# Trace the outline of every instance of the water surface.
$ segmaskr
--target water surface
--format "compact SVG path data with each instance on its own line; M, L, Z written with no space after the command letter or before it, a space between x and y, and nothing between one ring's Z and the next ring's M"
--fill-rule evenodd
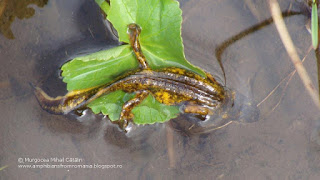
M319 115L297 75L293 76L286 87L288 76L294 69L273 24L247 35L228 46L221 55L226 73L227 86L238 91L259 104L282 80L286 78L276 91L265 101L259 105L260 111L260 119L257 123L245 124L233 123L226 127L208 134L192 135L182 131L173 131L173 146L175 167L171 169L167 145L167 132L165 125L143 126L128 137L111 125L108 120L100 115L94 115L88 111L85 116L77 119L72 116L62 116L52 115L42 110L33 95L29 82L39 85L52 96L62 95L66 92L64 84L59 77L59 66L76 56L119 45L104 24L99 10L94 1L78 0L49 0L45 7L38 7L35 2L27 7L35 9L33 16L26 19L17 18L9 25L14 39L0 34L0 114L0 167L9 166L0 172L0 179L108 179L162 179L166 178L191 179L202 177L208 179L316 179L320 176L320 148L314 135ZM237 0L216 1L206 0L186 0L180 2L184 17L182 33L187 59L223 80L222 72L219 66L215 52L226 40L270 17L267 1ZM123 168L101 169L76 169L72 168L48 169L28 169L18 168L20 158L79 158L83 160L80 164L121 165ZM307 20L306 15L298 15L285 18L300 57L304 57L311 43L310 36L305 27ZM313 51L307 57L304 64L311 76L313 82L317 82L316 60ZM300 11L306 8L295 1L287 1L281 0L280 4L283 11L290 10ZM188 117L180 116L182 120Z

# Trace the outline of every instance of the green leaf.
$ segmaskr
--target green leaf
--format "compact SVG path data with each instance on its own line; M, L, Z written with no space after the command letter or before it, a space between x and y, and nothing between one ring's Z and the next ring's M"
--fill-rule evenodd
M179 7L179 2L175 0L111 0L111 6L107 18L118 32L119 40L128 43L129 41L127 30L128 23L136 23L141 27L140 42L143 52L148 62L153 69L157 69L165 67L178 67L190 70L204 76L206 75L202 70L190 64L185 58L183 45L181 35L182 11Z
M104 12L106 14L108 14L110 7L110 5L104 0L95 0L95 1L100 7Z
M134 97L134 93L128 94L120 90L117 91L113 92L103 96L95 100L89 104L88 103L88 107L90 107L95 114L101 113L105 115L108 115L109 119L113 121L119 120L120 115L122 107L123 104Z
M156 101L150 94L141 104L133 108L132 112L134 115L134 123L139 124L151 124L164 122L171 119L176 117L179 113L179 108L176 106L169 106L162 104ZM119 119L123 104L134 97L134 93L128 94L120 90L119 90L103 96L90 103L87 107L90 107L95 114L101 113L108 116L110 120L115 121Z
M86 56L78 57L67 63L62 66L62 72L63 80L67 85L67 89L68 91L88 88L108 83L113 80L120 75L130 70L137 69L138 65L137 61L129 45L124 45L118 47L107 50L100 51Z
M318 18L317 7L317 3L315 3L315 0L312 4L312 9L311 22L311 26L312 40L312 44L314 49L316 49L318 46Z
M155 1L138 0L134 1L130 0L111 0L111 6L105 6L105 0L96 0L99 6L108 14L108 18L117 30L121 41L128 43L127 26L131 23L136 23L140 25L141 29L140 41L142 50L152 68L155 69L174 66L179 67L193 71L205 77L205 73L200 69L191 65L185 58L181 34L182 13L179 7L179 3L174 0L153 0ZM129 45L123 45L118 47L84 56L76 58L62 66L62 71L63 81L67 83L67 89L70 91L88 88L109 83L120 75L131 70L138 68L138 63ZM158 122L164 122L176 117L179 113L179 108L176 106L170 106L159 103L150 94L141 104L133 109L134 119L135 124L152 124ZM115 92L107 94L91 102L88 106L95 113L102 113L109 116L110 120L114 121L119 119L120 114L123 104L134 97L134 94L128 94L120 90Z
M162 123L178 116L179 112L179 108L176 106L169 106L162 104L157 101L150 94L143 102L132 110L132 112L134 115L134 119L133 121L137 124L147 124Z

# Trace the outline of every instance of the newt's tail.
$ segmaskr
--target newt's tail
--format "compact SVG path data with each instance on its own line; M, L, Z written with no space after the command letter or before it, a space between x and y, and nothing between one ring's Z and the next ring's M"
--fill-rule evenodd
M68 93L64 96L59 96L55 98L53 98L47 95L41 88L37 87L35 87L32 85L34 89L34 93L41 107L45 110L51 113L56 114L66 114L73 110L77 109L81 107L87 103L87 100L95 94L98 88L91 88L83 90L75 90Z
M64 114L64 111L61 105L62 103L63 105L63 97L61 96L59 96L55 98L53 98L47 95L43 90L38 87L35 87L34 92L35 95L41 107L45 110L51 113L56 114Z

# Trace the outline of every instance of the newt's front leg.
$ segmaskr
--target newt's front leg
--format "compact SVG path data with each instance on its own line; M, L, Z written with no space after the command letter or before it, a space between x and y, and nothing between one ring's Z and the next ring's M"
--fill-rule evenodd
M132 99L128 101L123 105L119 120L114 123L118 124L121 129L125 130L125 129L130 121L133 119L133 115L131 112L133 108L141 103L149 94L149 92L143 90L136 93L136 96Z
M128 25L128 32L129 36L130 44L134 52L139 63L141 69L148 69L149 67L148 62L147 64L146 59L141 50L141 47L139 41L139 36L141 32L141 30L139 26L137 24L133 23Z

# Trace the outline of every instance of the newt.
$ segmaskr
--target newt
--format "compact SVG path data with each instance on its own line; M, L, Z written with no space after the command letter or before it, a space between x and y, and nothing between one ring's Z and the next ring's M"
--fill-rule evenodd
M139 37L141 30L137 24L131 24L127 26L130 43L139 65L139 69L124 74L110 83L96 87L80 90L75 90L68 93L64 96L59 96L55 98L50 97L40 88L36 87L34 92L39 103L44 110L54 114L66 114L74 110L85 107L91 102L105 94L119 90L129 93L135 93L135 97L124 104L121 111L119 120L116 122L121 129L125 130L129 122L133 120L134 116L131 111L134 107L138 105L150 94L161 103L168 105L182 105L181 112L196 114L205 116L217 113L221 114L221 110L224 104L232 104L235 94L222 85L210 74L206 72L206 78L185 69L174 67L152 70L149 66L143 53L140 46ZM220 121L215 123L215 126L220 127L230 122L228 113L226 111Z

